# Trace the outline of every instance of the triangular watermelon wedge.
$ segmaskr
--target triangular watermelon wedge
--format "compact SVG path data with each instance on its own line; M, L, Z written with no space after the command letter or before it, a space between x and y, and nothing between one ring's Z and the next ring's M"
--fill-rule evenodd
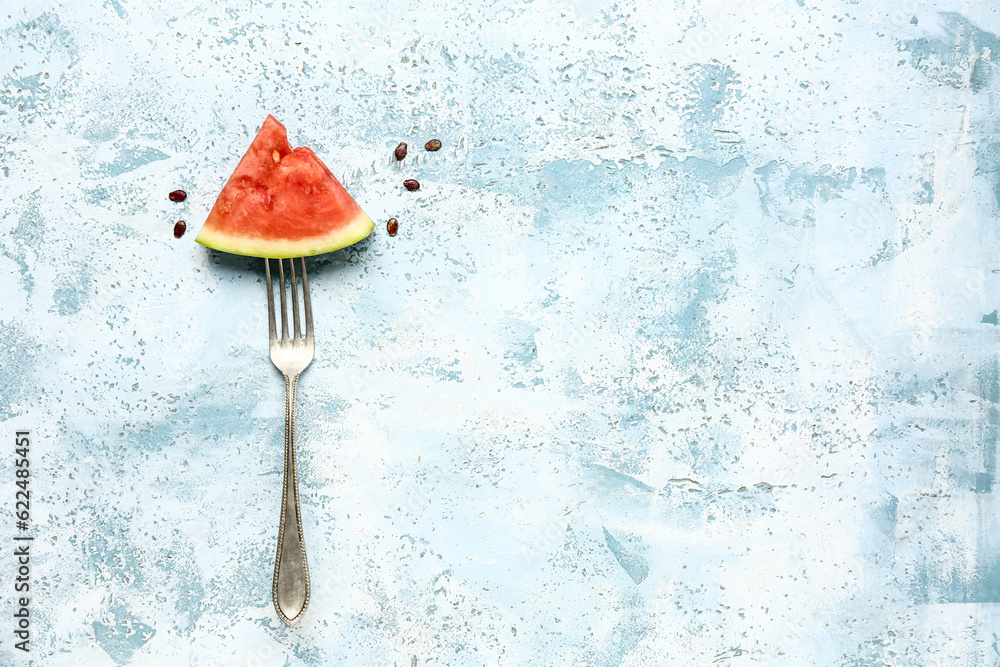
M274 258L302 257L329 252L355 243L371 234L374 223L310 148L305 147L291 148L285 127L269 114L261 128L220 194L196 240L207 247L235 254Z

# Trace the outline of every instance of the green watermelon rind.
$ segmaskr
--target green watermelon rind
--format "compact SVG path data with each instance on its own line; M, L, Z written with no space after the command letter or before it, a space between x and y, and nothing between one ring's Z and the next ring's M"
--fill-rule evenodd
M230 234L219 234L203 228L195 239L199 243L212 249L235 254L279 259L312 256L334 251L356 243L369 236L375 227L374 223L368 215L362 211L348 224L341 227L325 236L308 238L298 241L277 241L237 236Z

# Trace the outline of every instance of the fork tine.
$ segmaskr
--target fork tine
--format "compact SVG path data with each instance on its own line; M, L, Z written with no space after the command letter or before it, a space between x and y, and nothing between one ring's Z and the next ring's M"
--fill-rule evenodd
M311 343L313 339L313 325L311 309L311 304L305 262L305 258L301 258L302 266L303 300L304 305L305 325L306 331L305 331L307 342Z
M276 330L274 306L273 291L273 286L269 263L269 259L265 258L265 270L267 293L268 310L269 320L269 337L273 342L276 338Z
M290 268L291 300L294 328L294 337L293 342L298 343L300 338L300 329L299 306L296 281L295 258L289 259Z
M281 315L281 326L282 340L288 340L287 315L287 310L285 288L285 279L282 260L278 258L280 291Z

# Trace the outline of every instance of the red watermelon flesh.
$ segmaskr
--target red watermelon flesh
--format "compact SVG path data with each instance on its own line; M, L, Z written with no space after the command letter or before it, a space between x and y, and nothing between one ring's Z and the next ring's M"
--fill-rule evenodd
M207 247L236 254L274 258L301 257L329 252L355 243L371 234L374 224L313 151L306 147L292 148L288 141L285 127L269 114L261 128L220 194L196 240Z

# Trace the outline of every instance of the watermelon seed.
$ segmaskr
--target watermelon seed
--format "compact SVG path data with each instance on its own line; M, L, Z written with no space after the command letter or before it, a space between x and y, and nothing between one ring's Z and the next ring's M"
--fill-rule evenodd
M411 191L419 190L420 186L418 181L414 179L408 179L403 182L405 188Z
M390 218L387 222L386 228L389 236L393 237L397 235L398 229L398 222L396 218Z
M432 139L425 144L425 149L432 152L439 150L442 146L442 142L437 139Z
M175 238L181 238L186 230L186 225L185 221L181 220L175 224L174 229L174 234Z
M403 160L407 154L407 145L405 142L401 142L396 148L394 152L395 157L397 161Z
M176 190L169 193L168 198L172 201L177 202L181 202L185 200L187 196L186 192L183 190Z
M280 154L277 150L273 150L272 157L275 163L280 163L281 157L280 158Z

